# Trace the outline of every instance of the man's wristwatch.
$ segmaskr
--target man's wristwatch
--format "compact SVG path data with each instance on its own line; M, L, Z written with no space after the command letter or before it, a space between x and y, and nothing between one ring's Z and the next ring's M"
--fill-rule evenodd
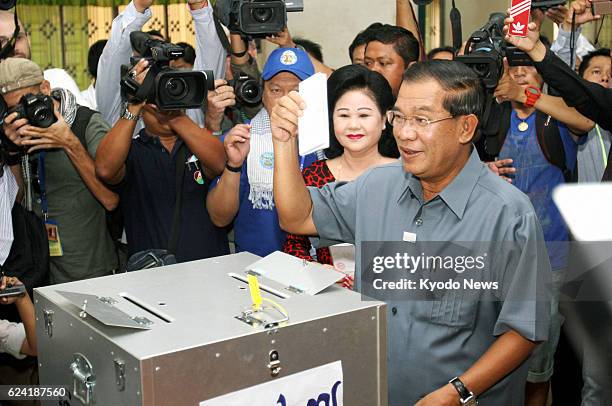
M529 86L525 88L525 94L527 98L527 99L524 104L525 105L529 107L534 107L536 102L541 96L541 90L537 88L532 86Z
M476 396L470 391L467 388L459 378L455 377L448 382L452 384L459 394L460 400L461 405L470 406L474 406L479 405Z
M122 120L123 119L134 121L138 121L139 120L141 116L140 114L136 115L130 112L128 108L126 106L122 115L121 116Z

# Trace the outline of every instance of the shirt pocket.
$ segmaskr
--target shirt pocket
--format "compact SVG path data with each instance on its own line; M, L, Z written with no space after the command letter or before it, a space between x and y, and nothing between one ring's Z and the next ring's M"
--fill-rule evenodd
M428 321L434 324L461 329L470 329L474 326L477 314L478 304L478 299L459 290L451 290L444 293L440 300L422 301L416 304L415 317L424 321Z

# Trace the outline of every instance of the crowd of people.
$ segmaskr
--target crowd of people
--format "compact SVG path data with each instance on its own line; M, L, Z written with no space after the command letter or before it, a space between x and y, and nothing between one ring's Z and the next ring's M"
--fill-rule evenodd
M494 89L486 89L476 71L454 59L472 50L447 46L425 51L410 0L396 0L397 25L374 23L359 32L347 50L352 64L334 69L324 64L321 45L291 36L290 27L266 38L278 46L259 69L256 42L234 31L224 35L208 0L186 0L195 26L195 49L183 42L184 56L170 63L175 69L212 70L216 79L201 109L165 110L152 103L121 96L122 67L139 53L131 47L130 34L141 30L152 17L152 0L132 0L113 21L109 38L92 45L88 62L93 84L81 93L60 69L45 71L32 60L28 38L20 21L17 38L12 12L0 11L1 46L13 48L0 63L0 93L8 110L24 104L24 99L35 95L40 103L52 103L55 119L52 125L37 125L12 109L3 119L2 158L0 162L0 293L8 286L27 286L22 296L0 298L0 384L36 383L36 339L31 289L145 268L150 257L158 265L197 260L245 251L262 256L278 251L334 267L329 245L345 242L356 246L355 274L348 272L341 284L348 289L363 291L360 249L363 241L406 241L407 232L422 241L486 241L491 252L501 240L519 244L507 254L510 267L499 277L510 292L532 292L543 274L550 282L550 297L540 300L477 301L450 295L439 301L388 301L388 404L443 405L546 405L557 374L554 359L578 358L583 380L553 391L553 403L564 404L572 392L584 406L612 404L610 371L601 356L610 348L557 352L564 316L559 300L571 254L571 235L552 198L555 187L570 182L597 182L611 180L612 74L610 49L593 47L580 32L581 26L603 18L592 13L590 0L579 0L546 11L533 10L526 38L507 35L512 18L505 19L504 40L528 54L530 66L513 66L504 58L503 73ZM298 119L308 107L298 93L300 83L318 72L328 73L329 148L302 157L298 152ZM261 85L261 102L240 101L233 82L248 77ZM139 85L145 81L152 61L141 58L127 73ZM546 17L557 23L560 33L552 44L539 32ZM496 132L484 133L491 98L500 114ZM150 38L167 41L159 31L149 31Z

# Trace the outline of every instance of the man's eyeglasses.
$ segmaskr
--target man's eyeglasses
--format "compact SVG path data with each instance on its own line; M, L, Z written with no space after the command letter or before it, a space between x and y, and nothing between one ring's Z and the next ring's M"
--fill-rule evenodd
M396 111L387 111L387 120L395 129L400 130L407 125L411 128L425 130L429 128L432 124L446 120L455 118L455 116L450 116L438 119L432 120L425 117L419 116L410 116L408 117Z

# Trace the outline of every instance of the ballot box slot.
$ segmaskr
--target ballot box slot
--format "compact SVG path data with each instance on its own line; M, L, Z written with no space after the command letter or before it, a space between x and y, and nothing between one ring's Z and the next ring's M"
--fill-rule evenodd
M126 292L119 293L119 297L120 296L129 302L159 319L167 323L171 323L175 320L172 317L162 312L143 300L136 297Z
M260 282L259 286L261 290L265 291L267 293L277 297L281 299L287 299L291 296L271 287L264 283ZM247 275L242 275L235 273L229 273L228 276L244 284L244 288L247 290L248 286ZM241 290L243 287L241 285Z

